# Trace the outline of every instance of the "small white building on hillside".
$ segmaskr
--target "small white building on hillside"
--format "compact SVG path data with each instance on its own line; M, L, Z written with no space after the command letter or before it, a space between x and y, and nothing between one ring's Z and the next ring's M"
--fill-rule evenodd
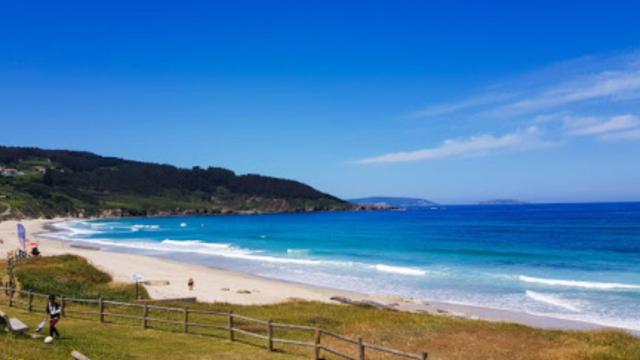
M16 170L18 169L8 168L3 168L0 173L2 176L9 177L13 177L22 176L25 174L21 171Z

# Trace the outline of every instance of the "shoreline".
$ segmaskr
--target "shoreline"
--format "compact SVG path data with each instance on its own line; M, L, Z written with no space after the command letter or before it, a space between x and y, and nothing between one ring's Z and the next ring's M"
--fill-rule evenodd
M163 211L155 213L142 213L144 214L123 213L122 210L103 210L100 214L87 216L79 215L55 216L57 217L48 220L60 219L75 220L121 219L144 218L183 217L206 216L229 216L240 215L244 216L259 215L303 214L312 213L354 212L369 211L394 211L396 208L373 205L361 205L353 204L349 207L339 208L312 208L298 209L276 210L243 210L223 209L219 211L206 212L192 209L187 209L181 212L171 211ZM18 215L11 213L12 208L8 207L0 216L0 222L9 221L19 221L42 220L42 218L25 217L22 213Z
M42 235L50 230L53 223L80 219L72 218L56 218L54 219L10 220L0 222L0 239L5 240L0 245L0 258L4 258L7 252L17 247L16 223L20 222L24 224L27 230L27 238L37 238L40 244L40 250L44 256L69 253L84 257L94 265L112 276L114 281L129 283L133 282L130 277L134 273L143 275L145 281L150 281L152 285L144 285L151 298L159 300L192 297L203 302L223 302L242 305L262 305L286 302L293 300L303 300L337 304L331 297L337 296L360 302L372 302L395 310L479 320L516 323L543 329L584 330L609 328L635 333L631 330L604 326L598 324L574 320L569 320L508 310L432 301L423 301L391 295L376 294L372 295L311 285L290 281L268 278L251 274L145 255L123 253L99 249L73 247L69 242ZM185 284L190 276L195 280L195 288L190 292ZM158 285L168 281L170 285Z

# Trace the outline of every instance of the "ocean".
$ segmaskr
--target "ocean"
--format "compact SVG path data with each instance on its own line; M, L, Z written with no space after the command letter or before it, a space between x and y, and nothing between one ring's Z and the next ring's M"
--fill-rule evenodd
M367 293L400 295L427 302L436 301L516 311L565 319L576 320L640 331L640 203L597 204L565 204L498 206L446 206L402 211L340 212L261 215L200 216L153 218L137 218L66 222L55 225L60 231L49 234L67 240L93 244L106 250L144 254L309 284Z

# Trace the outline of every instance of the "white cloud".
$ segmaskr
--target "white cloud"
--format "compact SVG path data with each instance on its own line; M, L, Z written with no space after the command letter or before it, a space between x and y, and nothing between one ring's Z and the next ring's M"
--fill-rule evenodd
M434 105L413 113L410 115L417 118L440 116L468 109L496 103L512 98L516 95L513 94L501 93L490 93L466 99L461 101L450 103Z
M422 149L414 151L390 153L362 159L356 162L362 164L392 163L407 162L422 160L456 157L468 157L485 155L499 150L520 149L541 147L551 145L539 139L538 135L539 131L536 127L531 127L524 131L520 131L506 134L497 137L489 134L485 134L474 136L464 139L450 139L446 140L438 147Z
M573 135L583 136L594 135L601 135L613 132L632 129L640 127L640 119L639 117L627 114L628 115L615 116L607 120L601 121L591 118L581 119L577 121L571 121L569 126L570 130L569 133Z
M440 145L416 150L390 153L364 158L355 163L364 164L394 163L446 158L479 156L504 151L542 147L553 145L578 136L588 136L607 141L640 140L640 116L627 114L640 106L640 51L606 57L592 56L553 65L539 71L530 73L486 88L475 95L462 100L432 105L410 115L416 118L438 117L445 121L450 130L462 128L465 122L475 124L484 123L488 129L496 128L495 120L509 121L514 128L535 125L525 131L517 131L497 136L489 130L468 138L454 138L443 141ZM610 116L611 112L626 115ZM544 133L537 129L544 129Z
M611 108L620 103L637 102L640 98L640 50L612 56L591 56L551 65L543 69L509 79L479 92L468 98L458 101L432 105L423 110L412 113L414 117L444 116L453 113L458 113L457 120L467 120L474 121L496 118L518 120L519 117L534 115L544 111L571 112L582 106L603 107Z
M587 101L602 100L607 100L611 101L633 99L640 95L640 71L633 71L606 71L596 75L591 75L569 80L557 85L542 90L518 101L500 106L490 111L488 114L513 116L531 113Z

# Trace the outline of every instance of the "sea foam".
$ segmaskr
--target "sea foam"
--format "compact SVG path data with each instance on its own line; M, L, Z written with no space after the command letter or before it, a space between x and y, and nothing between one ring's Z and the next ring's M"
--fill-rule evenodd
M544 303L558 307L575 312L580 312L581 310L577 304L569 300L559 297L555 295L548 294L527 290L526 291L526 296L538 302Z
M136 225L132 225L130 228L131 231L136 232L141 230L150 231L158 230L159 229L159 225L152 225L138 224L134 224Z
M166 239L162 241L161 240L161 244L180 247L181 248L189 248L196 249L197 247L201 247L213 249L227 249L232 248L231 244L221 243L209 243L198 240L176 240Z
M60 232L62 232L59 237L67 237L72 238L78 236L87 236L97 234L100 232L92 229L91 226L86 226L90 228L81 228L73 225L82 224L88 224L84 222L78 222L77 224L73 222L63 222L59 223L55 223L51 226L55 228Z
M524 282L542 284L552 286L574 287L599 290L615 290L619 289L628 290L636 290L640 289L640 285L617 283L594 282L557 279L539 278L520 275L519 280Z
M203 255L221 256L221 257L269 263L314 266L328 266L344 268L354 268L366 271L374 270L380 272L406 276L426 276L426 271L421 269L383 264L370 264L347 261L343 261L305 258L308 254L308 249L288 249L286 257L259 254L261 251L240 248L227 243L215 243L198 240L185 240L167 239L160 241L153 241L142 239L114 240L106 238L92 238L76 237L82 232L85 236L85 231L81 231L71 225L57 226L63 228L66 234L60 237L67 240L78 241L102 246L134 249L146 251L154 251L182 253L191 253ZM86 231L87 236L95 233L95 231Z
M382 264L378 264L374 266L376 270L381 272L385 272L405 275L416 276L422 276L426 275L426 271L424 270L414 268L406 267L394 266Z

